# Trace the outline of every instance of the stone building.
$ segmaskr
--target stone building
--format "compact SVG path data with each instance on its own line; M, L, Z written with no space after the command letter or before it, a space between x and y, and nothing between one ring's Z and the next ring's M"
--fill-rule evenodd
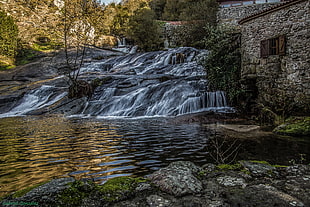
M291 0L274 6L249 16L239 21L241 28L241 32L242 74L241 74L244 86L252 95L252 99L278 113L289 113L305 115L310 115L310 38L310 27L309 0Z
M219 22L222 23L229 24L234 26L238 26L238 21L254 13L256 13L264 10L281 3L286 1L288 0L246 0L240 1L218 0L219 4L220 4L220 8L217 14Z

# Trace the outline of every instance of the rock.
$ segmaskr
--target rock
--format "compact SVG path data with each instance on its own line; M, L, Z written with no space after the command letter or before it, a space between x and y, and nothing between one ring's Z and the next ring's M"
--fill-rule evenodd
M171 202L170 201L163 198L157 195L151 195L145 199L147 199L148 206L149 205L151 207L167 207L169 206Z
M16 202L34 202L38 204L39 203L46 203L46 204L50 203L54 203L55 200L58 194L59 193L64 190L70 187L67 185L72 182L74 182L74 178L61 178L59 179L55 179L32 190L27 193L21 197L14 200ZM6 201L9 202L11 201Z
M210 172L211 172L215 170L216 169L216 165L211 163L208 163L204 165L201 167L205 170L203 171Z
M163 191L171 194L176 196L180 196L188 194L200 193L202 190L202 184L200 180L195 176L198 172L202 171L202 169L191 162L187 161L180 161L178 162L171 163L168 167L160 169L160 170L150 175L149 178L153 184L154 184L158 187Z
M85 180L77 181L69 185L67 185L75 180L72 178L65 178L57 179L36 188L19 198L15 199L7 199L2 202L3 207L13 202L20 204L23 202L38 204L40 206L71 206L88 207L92 206L115 207L191 207L195 206L200 207L208 206L213 207L229 207L233 206L258 207L274 206L293 207L293 206L300 207L310 206L310 165L295 165L287 167L274 167L264 162L252 161L244 161L240 162L244 168L230 168L222 169L212 164L208 164L204 165L204 170L191 162L185 161L173 162L167 167L163 168L149 176L150 180L146 180L142 178L115 178L109 181L110 185L114 182L113 186L97 185L93 183L89 183ZM196 179L199 174L200 180ZM108 191L102 189L106 187ZM125 192L126 196L121 196ZM246 174L243 171L248 170Z
M77 114L81 112L84 108L87 101L87 97L84 97L76 99L70 99L66 97L62 98L58 103L51 106L53 107L48 108L48 112L51 113L56 113L63 114L66 116L72 115L73 114Z
M260 162L252 161L240 161L240 163L245 169L249 170L254 177L269 176L275 169L276 168L268 164Z
M254 131L260 129L260 126L254 125L241 125L233 124L235 125L229 124L221 124L217 126L220 127L221 127L225 129L231 130L237 132L245 133Z
M272 186L264 184L258 184L260 185L255 185L247 187L243 189L238 188L238 189L233 188L228 190L225 194L228 203L232 206L255 206L259 207L274 206L305 206L300 200L286 193L280 191L276 188Z
M233 177L229 176L224 176L222 177L218 177L217 180L219 183L219 184L223 185L227 187L228 186L234 187L235 186L242 186L243 188L246 187L247 184L246 184L244 179L242 178Z

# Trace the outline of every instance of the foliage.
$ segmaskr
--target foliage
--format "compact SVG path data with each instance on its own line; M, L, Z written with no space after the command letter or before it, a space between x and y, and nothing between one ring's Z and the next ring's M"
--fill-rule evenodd
M159 38L160 34L159 30L159 26L155 20L154 17L155 17L154 12L150 9L146 7L136 11L135 13L130 19L128 27L128 31L127 33L129 37L133 40L135 44L139 46L139 48L145 51L149 51L158 49L159 48L160 40Z
M274 130L275 133L287 135L296 136L309 136L310 134L310 117L305 117L303 118L293 118L286 120L286 123L282 125L281 125Z
M218 5L216 0L152 0L149 4L151 8L155 13L157 19L164 20L172 21L187 20L201 20L210 19L207 21L212 21L215 19L210 17L212 16L215 17L215 14L210 9L218 10Z
M207 57L203 60L200 61L205 68L207 73L208 84L209 90L222 90L226 92L229 100L231 104L237 104L239 99L242 95L243 91L240 86L240 75L241 65L240 42L240 33L236 31L232 28L225 26L220 25L218 26L206 26L207 34L204 40L205 48L210 51Z
M17 46L18 38L17 40L18 33L18 29L12 17L7 15L4 11L0 10L0 56L4 56L10 58L14 58L16 54Z
M94 6L93 1L77 0L65 0L64 5L62 9L61 14L63 20L61 25L60 25L63 30L64 47L66 60L66 67L64 71L69 80L69 98L80 98L81 95L90 97L91 90L91 86L87 82L78 80L81 68L84 62L84 58L86 50L86 46L93 39L95 34L94 27L90 24L89 19L93 18L92 10Z
M103 195L104 193L104 200L108 201L109 202L120 200L128 196L133 192L136 187L138 183L145 182L146 180L142 178L122 177L117 177L107 181L103 186L97 186L97 188Z
M166 4L166 0L151 0L149 4L151 9L155 12L156 19L161 20L162 18L164 9Z
M190 46L198 48L202 48L205 46L201 40L206 36L207 30L206 25L216 25L218 5L217 1L213 0L202 0L194 1L188 0L182 2L183 7L175 20L179 20L182 21L182 25L177 27L172 28L173 30L173 35L175 40L175 44L179 46Z
M164 20L175 21L179 20L179 15L180 17L181 12L185 5L184 6L185 1L183 0L167 0L165 5L163 15L162 15Z

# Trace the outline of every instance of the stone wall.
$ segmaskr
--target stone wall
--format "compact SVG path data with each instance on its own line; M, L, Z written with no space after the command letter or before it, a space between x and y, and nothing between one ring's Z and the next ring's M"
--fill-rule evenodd
M238 25L238 21L248 16L271 7L280 3L265 3L263 4L256 4L248 5L233 7L224 8L220 8L217 15L218 17L219 22L224 23L226 23L234 25Z
M309 0L300 0L293 3L280 6L276 9L272 9L263 13L241 21L241 28L242 38L241 42L242 58L242 77L246 87L250 85L257 87L258 94L257 101L277 112L298 112L304 115L310 115L310 47L309 40L310 34L309 29L310 27ZM261 58L260 51L261 41L279 36L284 34L286 38L286 53L284 56L272 55L266 58Z

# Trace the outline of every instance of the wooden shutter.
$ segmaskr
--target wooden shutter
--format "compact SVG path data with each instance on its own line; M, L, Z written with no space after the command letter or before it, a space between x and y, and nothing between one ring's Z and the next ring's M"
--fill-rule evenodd
M261 58L265 58L268 57L269 53L269 42L268 40L265 40L261 41L260 51L261 55Z
M281 55L285 55L286 53L286 39L284 35L280 36L279 37L279 48L278 52L279 50L278 54Z

